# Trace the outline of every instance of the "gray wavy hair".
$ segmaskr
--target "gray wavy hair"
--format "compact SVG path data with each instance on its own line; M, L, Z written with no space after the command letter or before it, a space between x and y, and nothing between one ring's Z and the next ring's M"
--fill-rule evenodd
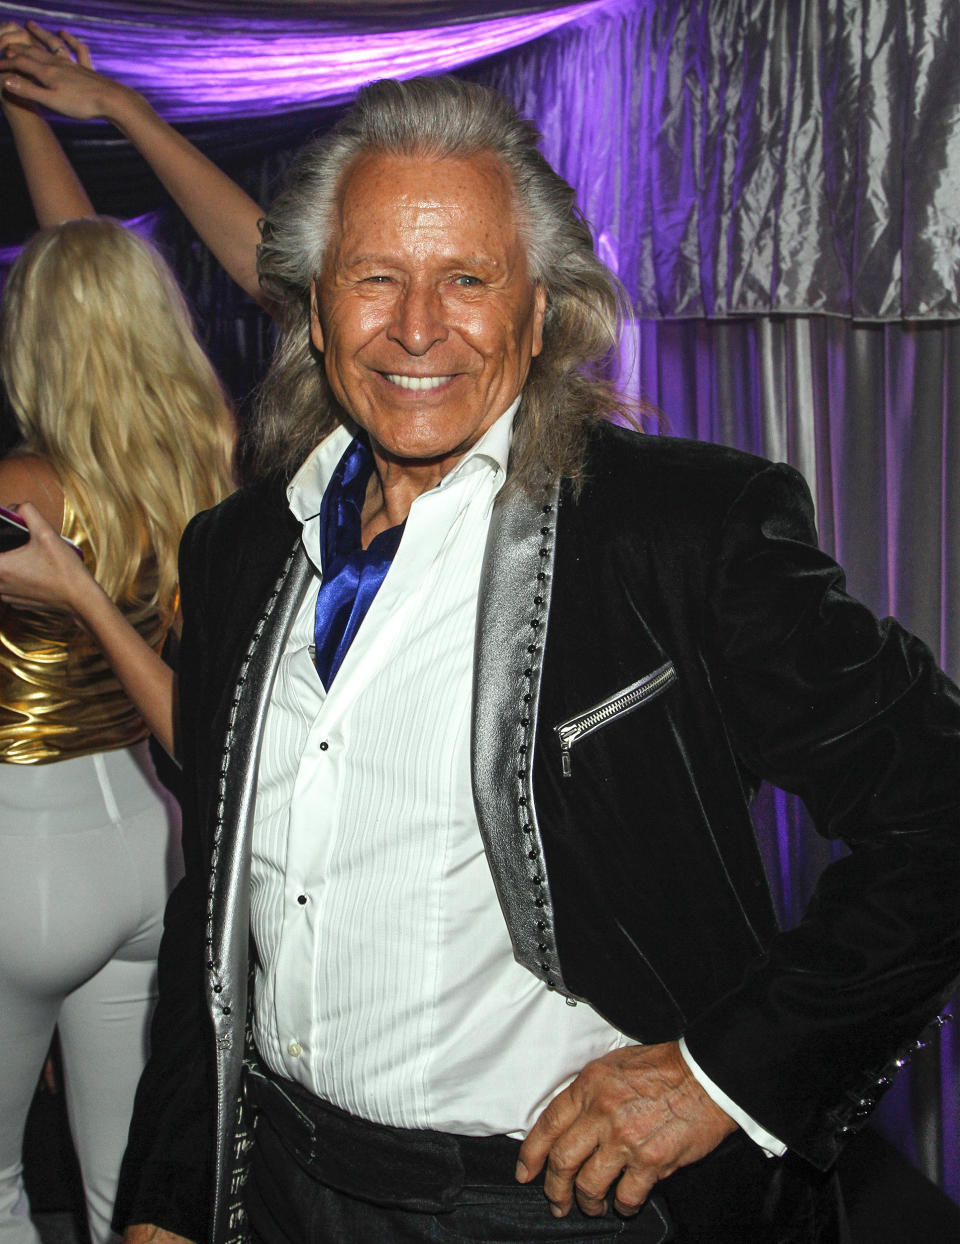
M589 429L612 414L634 421L634 412L605 375L618 344L625 296L615 277L595 254L590 230L575 203L573 190L550 166L538 149L539 134L497 91L448 76L378 81L362 90L354 107L334 128L299 154L263 223L258 258L261 285L276 305L282 336L259 393L250 460L255 475L278 470L291 474L323 437L349 418L333 397L320 355L310 338L310 286L324 265L340 189L355 160L369 152L437 158L492 154L503 163L511 179L521 238L526 244L530 277L547 291L543 350L532 362L515 425L509 475L514 484L528 489L561 475L580 482Z

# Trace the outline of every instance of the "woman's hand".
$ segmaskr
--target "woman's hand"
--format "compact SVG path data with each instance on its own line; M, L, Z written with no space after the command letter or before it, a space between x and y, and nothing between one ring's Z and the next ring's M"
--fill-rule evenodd
M50 53L70 57L72 52L77 63L86 68L93 68L88 49L84 43L64 30L54 34L46 30L33 21L28 21L24 27L12 21L0 23L0 55L5 54L8 48L44 49Z
M70 58L71 53L76 64L89 70L93 68L89 50L83 42L62 28L55 36L31 20L27 22L26 29L36 42L44 46L49 52Z
M7 48L36 46L35 42L25 27L11 21L0 22L0 55L5 54Z
M8 49L21 49L37 46L28 31L22 26L14 22L2 22L0 26L0 63L5 63L5 59ZM0 103L8 116L10 108L27 109L33 109L34 105L25 100L16 100L5 91L0 91Z
M143 95L133 88L93 70L85 45L63 31L55 36L30 22L26 27L37 42L28 48L18 42L0 59L1 85L12 101L36 103L78 120L103 118L118 128L146 160L213 254L237 283L273 315L276 309L260 288L256 262L263 208L192 144L160 118Z
M75 615L99 646L119 682L165 750L176 760L174 717L174 677L173 672L139 634L84 567L78 555L33 505L27 502L17 507L30 532L30 539L24 546L0 555L0 599L16 605L66 610Z
M13 99L38 103L76 119L90 119L107 115L111 95L126 88L94 71L89 51L84 43L66 31L53 34L31 21L27 23L26 30L9 22L0 27L0 49L2 53L3 89Z
M39 102L56 108L55 93L75 102L80 95L91 96L91 88L101 82L101 76L93 72L88 51L83 43L65 32L55 36L31 21L25 28L9 22L0 26L0 71L3 89L0 93L3 111L9 123L39 225L44 228L69 219L94 215L94 209L52 129L38 110ZM78 74L84 89L81 93L71 74ZM52 85L49 89L43 86L45 74ZM88 102L86 108L96 108L95 102Z
M32 503L26 502L16 507L31 533L29 541L17 549L0 555L0 600L15 605L58 609L75 613L79 611L83 595L94 586L94 581L71 545L63 539Z

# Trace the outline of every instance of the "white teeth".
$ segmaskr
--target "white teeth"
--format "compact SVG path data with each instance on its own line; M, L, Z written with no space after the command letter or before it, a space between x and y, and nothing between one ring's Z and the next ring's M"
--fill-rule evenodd
M437 388L449 380L449 376L416 377L397 374L385 374L386 379L404 389L419 391Z

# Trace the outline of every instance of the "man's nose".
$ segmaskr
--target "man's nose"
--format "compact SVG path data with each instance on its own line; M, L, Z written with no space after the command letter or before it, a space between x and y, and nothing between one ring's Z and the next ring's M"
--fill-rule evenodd
M403 291L396 306L396 313L387 332L388 337L399 344L411 355L420 356L428 352L432 346L446 338L448 330L444 320L442 302L438 291L434 288L411 286Z

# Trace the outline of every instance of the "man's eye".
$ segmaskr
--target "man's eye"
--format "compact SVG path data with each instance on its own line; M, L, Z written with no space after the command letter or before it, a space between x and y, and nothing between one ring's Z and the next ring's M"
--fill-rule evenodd
M455 283L463 287L470 287L479 285L482 283L479 278L468 274L460 274L455 279Z
M363 278L364 283L370 283L385 284L389 283L391 278L389 276L381 274L376 274Z

